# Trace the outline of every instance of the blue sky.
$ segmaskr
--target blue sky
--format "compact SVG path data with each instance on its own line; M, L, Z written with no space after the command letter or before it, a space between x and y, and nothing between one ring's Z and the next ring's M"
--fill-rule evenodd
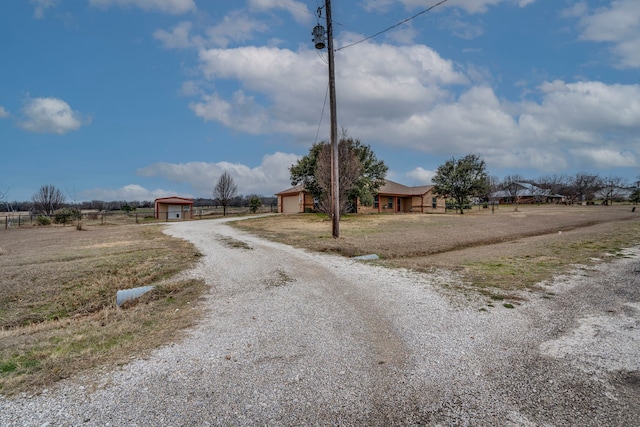
M325 101L328 77L325 51L316 51L311 42L311 31L318 21L316 11L324 0L7 0L0 2L0 189L8 200L29 200L42 184L55 184L72 200L148 200L169 195L210 197L216 181L225 169L233 176L240 193L270 195L289 186L288 169L314 142L329 139L329 111ZM585 171L635 181L640 174L640 0L452 0L376 37L343 49L434 5L437 0L333 0L338 125L369 146L389 165L389 178L407 185L427 185L436 168L448 159L474 153L484 158L490 174L500 177L516 173L528 178Z

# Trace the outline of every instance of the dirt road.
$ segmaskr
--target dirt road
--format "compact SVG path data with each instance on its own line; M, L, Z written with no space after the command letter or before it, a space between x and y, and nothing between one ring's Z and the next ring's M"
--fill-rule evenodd
M146 360L136 360L114 371L94 372L62 382L42 395L0 399L0 425L255 425L635 425L640 417L640 260L638 250L612 264L580 270L547 286L546 292L531 293L523 304L511 310L499 304L488 311L479 311L476 296L447 290L458 278L448 271L427 275L382 268L342 258L305 252L257 238L230 228L222 221L202 221L171 224L166 232L192 241L205 256L198 267L187 274L205 278L212 289L206 299L206 318L179 343L159 349Z

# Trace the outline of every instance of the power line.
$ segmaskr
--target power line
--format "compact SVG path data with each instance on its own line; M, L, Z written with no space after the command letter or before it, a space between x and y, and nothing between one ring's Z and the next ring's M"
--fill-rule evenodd
M448 1L449 0L442 0L437 3L422 11L394 25L387 28L372 35L350 44L344 46L335 50L336 52L353 46L368 40L376 37L409 21L414 19L421 15L430 11Z
M320 119L315 139L314 144L318 142L318 138L324 114L325 106L326 108L327 99L329 91L329 86L327 83L327 89L325 93L325 97L323 105Z

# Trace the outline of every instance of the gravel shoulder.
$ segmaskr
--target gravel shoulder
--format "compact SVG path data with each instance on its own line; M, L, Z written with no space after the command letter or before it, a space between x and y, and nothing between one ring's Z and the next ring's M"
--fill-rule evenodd
M179 342L156 350L146 359L132 359L131 363L109 371L93 371L62 382L39 395L0 399L0 424L9 426L40 425L415 425L634 425L640 415L640 251L629 249L627 258L589 268L581 268L544 286L546 292L534 293L517 309L498 307L487 312L477 310L473 296L450 293L445 285L457 282L456 275L445 270L431 274L419 274L400 269L388 269L334 256L307 252L245 234L218 220L170 224L166 233L192 241L204 255L198 267L184 274L205 279L210 288L204 319Z

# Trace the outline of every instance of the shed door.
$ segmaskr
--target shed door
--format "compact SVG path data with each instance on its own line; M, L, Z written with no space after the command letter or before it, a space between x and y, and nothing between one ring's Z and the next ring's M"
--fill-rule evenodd
M299 194L294 196L282 196L282 213L299 213Z
M181 206L179 205L169 205L168 208L168 218L171 219L181 219Z

